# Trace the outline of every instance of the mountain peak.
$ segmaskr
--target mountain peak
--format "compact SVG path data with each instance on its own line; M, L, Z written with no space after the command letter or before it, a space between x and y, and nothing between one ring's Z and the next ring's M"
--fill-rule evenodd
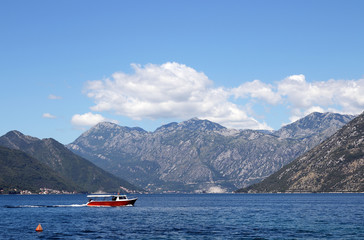
M103 129L108 128L110 129L115 128L119 128L120 126L118 124L110 122L101 122L97 124L93 127L91 128L94 129Z
M103 122L99 123L89 130L120 130L144 132L146 132L145 130L139 127L123 127L117 124L110 122Z
M309 136L326 129L338 129L354 118L356 116L350 115L343 115L335 113L330 113L328 112L324 113L314 112L290 124L284 126L273 134L277 135L282 138L301 138ZM331 133L333 134L336 130Z
M38 140L40 139L30 136L24 134L19 131L15 130L12 131L10 131L6 134L5 135L6 137L25 139L31 141L31 140L36 141L34 140Z
M195 131L199 131L197 130L204 131L218 131L226 128L222 126L219 124L212 122L208 120L202 120L196 117L189 120L185 121L184 121L178 124L178 128L179 126L182 130L183 129Z
M24 146L35 142L40 141L40 139L26 135L16 130L12 130L14 131L11 131L1 137L0 138L0 145L15 149L20 149Z
M216 123L212 122L208 120L202 120L196 117L195 117L188 120L180 122L181 123L172 122L168 124L166 124L158 128L157 128L155 132L161 132L178 130L199 131L218 131L226 128Z

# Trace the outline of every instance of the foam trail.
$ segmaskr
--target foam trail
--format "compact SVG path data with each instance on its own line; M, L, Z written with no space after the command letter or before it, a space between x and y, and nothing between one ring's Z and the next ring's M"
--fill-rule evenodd
M15 206L9 205L5 205L4 208L48 208L65 207L84 207L88 205L84 204L72 204L70 205L23 205Z
M86 204L73 204L69 205L54 205L54 207L84 207L88 205Z

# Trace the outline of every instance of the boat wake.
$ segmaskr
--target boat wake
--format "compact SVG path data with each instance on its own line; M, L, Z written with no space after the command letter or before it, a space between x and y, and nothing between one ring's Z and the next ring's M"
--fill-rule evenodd
M88 205L84 204L72 204L70 205L21 205L15 206L9 205L5 205L4 208L49 208L66 207L85 207Z

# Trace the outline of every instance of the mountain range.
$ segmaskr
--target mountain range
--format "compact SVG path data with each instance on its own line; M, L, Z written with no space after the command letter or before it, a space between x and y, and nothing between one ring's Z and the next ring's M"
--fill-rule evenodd
M123 127L112 123L100 123L84 133L67 147L75 153L93 162L98 166L139 186L151 192L217 192L232 191L259 182L281 168L326 139L355 117L354 116L329 113L313 113L276 131L243 130L229 129L207 120L193 119L179 123L171 123L160 127L153 132L148 132L140 128Z
M363 113L346 125L325 141L284 167L261 182L239 190L236 192L251 192L255 193L274 192L364 192L364 113Z
M37 138L25 135L18 131L11 131L0 137L0 146L17 150L17 152L9 152L17 156L13 159L19 164L27 167L40 169L39 173L49 172L54 178L62 180L55 185L63 188L58 190L70 190L80 192L93 192L98 191L113 192L117 192L121 186L124 191L132 191L140 189L126 181L98 167L89 161L75 154L69 150L62 144L51 138L41 140ZM18 167L18 171L12 171L17 177L17 179L21 179L29 174L27 168L22 169ZM6 161L7 165L2 165L2 169L8 168L15 162L11 162L11 159L3 157ZM44 175L40 176L35 175L35 178L44 178L48 176ZM20 151L24 152L23 156ZM10 151L2 149L4 151ZM10 185L15 182L13 181Z

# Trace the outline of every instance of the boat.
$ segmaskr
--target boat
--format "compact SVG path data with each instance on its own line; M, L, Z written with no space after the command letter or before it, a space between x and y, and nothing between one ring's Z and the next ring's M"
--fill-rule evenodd
M102 207L108 207L127 206L134 206L135 201L136 203L137 198L134 198L128 199L126 195L114 194L116 195L87 195L87 199L88 197L89 199L87 203L87 206Z

